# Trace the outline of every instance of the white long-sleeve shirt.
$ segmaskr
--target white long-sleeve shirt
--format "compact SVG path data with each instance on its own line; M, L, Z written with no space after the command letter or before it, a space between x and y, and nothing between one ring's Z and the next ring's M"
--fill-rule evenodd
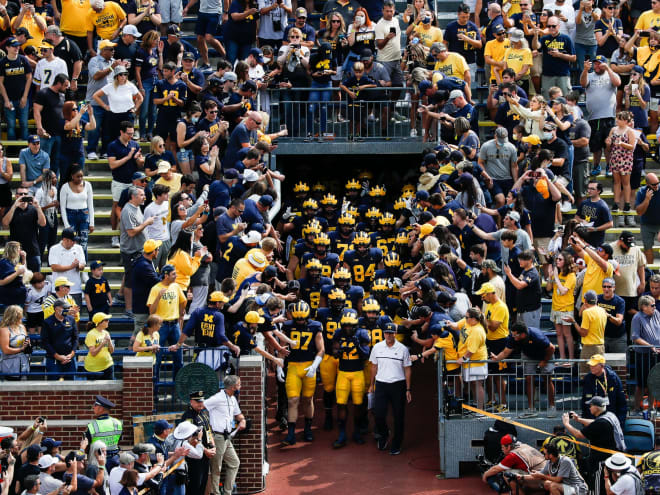
M76 193L72 191L68 183L63 185L60 192L60 203L61 215L65 229L70 226L68 221L66 209L79 210L87 209L89 216L89 225L94 227L94 216L93 191L91 183L87 181L84 182L84 187L81 193Z

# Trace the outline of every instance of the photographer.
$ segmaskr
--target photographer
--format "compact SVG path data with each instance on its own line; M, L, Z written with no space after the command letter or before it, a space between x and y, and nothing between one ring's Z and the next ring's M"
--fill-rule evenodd
M622 430L618 418L611 412L607 412L608 399L604 397L594 396L587 404L591 413L596 419L582 418L572 411L562 415L562 420L567 432L579 440L586 439L591 443L591 447L597 447L601 449L625 451L625 444ZM592 448L587 463L587 481L590 487L596 494L600 493L600 487L603 482L602 463L610 456L606 453ZM580 431L570 424L572 418L584 427Z
M514 435L507 434L502 437L500 441L503 457L499 463L486 471L482 476L482 480L499 493L504 488L497 479L498 473L504 473L505 482L513 488L519 476L523 476L542 468L544 461L543 455L536 449L529 445L519 442Z
M32 272L40 272L41 262L38 240L38 235L39 227L46 227L46 219L42 210L39 204L30 193L27 187L19 186L16 191L16 200L3 218L2 223L4 227L9 227L10 231L9 241L10 240L19 242L26 255L27 266Z
M303 34L297 27L293 27L288 30L288 44L283 45L278 52L277 62L282 68L279 86L283 91L280 92L280 101L284 102L284 116L287 127L290 131L292 136L299 136L301 120L306 108L303 102L307 100L307 93L295 89L310 86L310 79L308 74L310 51L308 47L302 44Z
M11 449L7 446L7 442L10 446L14 441L12 437L7 437L2 440L2 449L0 452L0 495L7 495L9 492L11 483L14 478L14 474L16 467L16 459L12 454Z
M541 487L546 491L552 494L562 493L567 495L571 494L578 495L586 495L588 490L588 486L578 470L574 462L571 458L559 455L558 446L550 444L545 447L545 459L548 461L540 472L533 471L530 475L520 477L525 484L529 481L537 480L541 481Z
M609 457L605 462L604 475L606 495L636 495L644 491L644 484L639 474L629 458L621 453L617 453Z

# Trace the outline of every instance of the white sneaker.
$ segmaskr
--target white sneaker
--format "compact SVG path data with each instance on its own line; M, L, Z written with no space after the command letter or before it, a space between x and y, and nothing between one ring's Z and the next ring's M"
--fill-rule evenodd
M558 413L556 407L554 406L550 406L547 411L547 412L546 416L549 418L553 418L557 417Z
M138 130L134 130L134 135L132 139L137 141L138 140L140 139L140 134Z
M119 238L118 236L114 236L112 237L111 246L114 248L118 248L120 247L120 243Z
M635 216L632 214L627 214L625 217L625 225L633 227L636 226Z
M616 228L620 228L624 227L624 215L616 214L618 215L612 215L614 219L614 227Z
M87 157L88 160L98 160L98 156L96 152L88 152Z
M564 200L566 201L563 201L560 208L562 213L566 213L572 209L573 205L568 200Z
M417 137L418 133L417 135L417 130L413 128L413 129L410 130L410 137Z

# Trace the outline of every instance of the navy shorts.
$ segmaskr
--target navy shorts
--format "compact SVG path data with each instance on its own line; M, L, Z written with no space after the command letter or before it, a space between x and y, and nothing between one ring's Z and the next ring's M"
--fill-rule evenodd
M198 15L194 31L196 35L202 36L206 34L216 35L218 27L220 23L220 14L201 13L201 11Z
M176 129L177 122L172 119L164 118L158 118L156 124L155 130L155 134L162 137L165 140L169 139L174 142L177 140Z
M514 183L513 179L499 180L493 180L493 185L490 191L493 198L498 194L503 194L505 197L511 189Z

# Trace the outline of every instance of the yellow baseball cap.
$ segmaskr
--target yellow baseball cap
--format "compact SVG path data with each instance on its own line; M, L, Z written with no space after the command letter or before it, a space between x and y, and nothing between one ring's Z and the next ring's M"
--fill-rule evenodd
M75 285L65 277L58 277L55 281L55 287L67 286L72 287L70 286Z
M99 50L110 47L115 47L116 45L117 44L109 40L102 40L99 44Z
M481 295L487 293L492 293L496 292L496 290L493 284L489 282L483 284L479 290L474 293L477 295Z
M537 146L541 144L541 140L540 139L537 135L531 134L531 135L523 137L522 142Z
M144 243L143 247L143 251L146 253L150 253L154 251L162 245L162 241L159 240L149 239Z
M265 322L265 319L259 315L257 311L249 311L245 316L245 322L252 324L256 323L261 324Z
M434 226L428 223L426 224L421 225L420 230L420 239L422 239L427 236L431 234L433 232Z
M101 312L94 314L92 320L95 325L97 325L102 321L111 319L112 317L111 315Z
M605 357L601 354L596 354L592 356L591 357L587 363L590 366L595 366L599 364L603 364L607 363Z
M226 296L220 291L215 291L210 294L209 299L210 302L220 302L225 303L229 301L229 298Z

